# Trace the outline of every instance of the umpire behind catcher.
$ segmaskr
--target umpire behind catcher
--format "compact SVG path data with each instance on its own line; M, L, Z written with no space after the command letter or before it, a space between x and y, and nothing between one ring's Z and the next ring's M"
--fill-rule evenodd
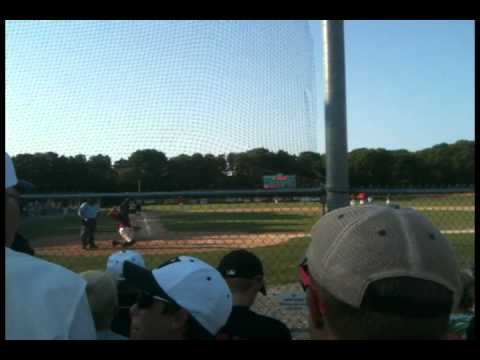
M81 237L82 245L83 249L87 249L87 245L92 249L96 249L95 241L94 237L96 229L97 219L99 215L100 211L95 205L93 199L89 198L86 202L82 203L79 209L78 214L82 219Z

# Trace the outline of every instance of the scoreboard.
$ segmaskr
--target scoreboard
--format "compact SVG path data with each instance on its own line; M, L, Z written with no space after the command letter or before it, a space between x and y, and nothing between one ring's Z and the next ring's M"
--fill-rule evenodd
M296 188L296 176L294 175L276 175L272 176L263 176L263 188L266 189L293 188Z

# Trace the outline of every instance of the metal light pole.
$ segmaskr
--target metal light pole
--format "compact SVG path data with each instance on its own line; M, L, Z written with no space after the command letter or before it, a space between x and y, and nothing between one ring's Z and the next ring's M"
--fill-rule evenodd
M347 154L346 101L345 68L344 43L344 24L343 20L324 20L323 33L323 46L324 66L325 88L325 125L326 147L326 181L327 201L328 211L344 206L348 206L349 202L349 190Z

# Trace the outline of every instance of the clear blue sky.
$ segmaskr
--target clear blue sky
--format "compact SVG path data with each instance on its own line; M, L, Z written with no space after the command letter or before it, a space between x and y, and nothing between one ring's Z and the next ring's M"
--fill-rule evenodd
M320 21L300 22L148 22L97 22L7 21L6 50L6 148L13 155L24 152L54 151L60 154L108 154L115 160L141 148L156 148L172 156L179 153L240 151L259 146L290 151L315 150L324 153L323 77ZM474 21L345 21L347 85L348 150L361 147L418 150L442 142L450 143L460 139L474 139Z
M358 21L345 21L345 47L346 65L348 146L349 150L363 147L375 148L419 150L443 142L451 143L461 139L474 140L475 135L474 98L474 21L400 21L396 20L380 21ZM318 81L321 85L319 93L320 102L319 115L323 119L323 71L317 73ZM321 43L321 21L313 21L312 27L317 43ZM325 141L322 137L320 144L323 153ZM321 55L322 50L321 46L316 48L317 55ZM320 134L324 135L322 119Z

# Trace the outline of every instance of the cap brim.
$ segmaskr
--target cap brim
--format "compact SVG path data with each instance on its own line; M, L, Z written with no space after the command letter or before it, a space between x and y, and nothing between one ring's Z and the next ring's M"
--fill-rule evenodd
M129 261L125 261L123 264L123 276L126 282L132 286L138 289L146 292L152 295L156 295L165 299L173 303L176 303L160 286L155 279L151 271L135 264Z
M31 192L35 187L33 184L27 181L22 180L18 180L18 181L14 186L18 191L23 192Z
M262 293L265 297L267 293L266 294L266 289L265 284L260 290L261 294Z

